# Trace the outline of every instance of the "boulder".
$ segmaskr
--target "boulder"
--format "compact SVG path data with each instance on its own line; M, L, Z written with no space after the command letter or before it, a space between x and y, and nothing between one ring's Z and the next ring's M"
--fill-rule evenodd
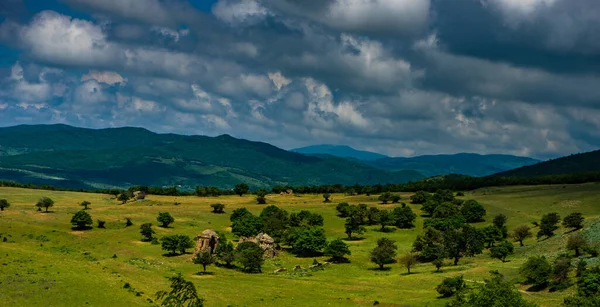
M280 268L276 270L275 269L274 273L278 273L287 271L287 269L285 268Z
M256 243L262 248L264 252L263 257L266 258L273 258L278 255L279 251L275 248L274 241L269 235L263 233L259 233L255 238L248 238L244 237L240 238L239 243L247 242L248 241Z
M134 193L133 191L134 198L137 200L141 200L145 199L146 195L147 194L143 191L135 191Z

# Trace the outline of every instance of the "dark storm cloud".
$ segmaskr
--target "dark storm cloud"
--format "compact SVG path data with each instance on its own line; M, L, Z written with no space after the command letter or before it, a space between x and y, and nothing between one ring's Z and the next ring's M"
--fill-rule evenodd
M0 42L20 52L16 60L0 68L0 116L5 124L59 122L95 127L136 125L163 132L210 134L228 133L240 137L270 142L287 148L317 143L338 143L395 155L460 152L506 153L545 157L592 149L600 145L600 100L598 27L598 3L590 0L455 0L331 0L323 1L221 0L202 12L184 0L61 0L74 11L49 10L34 12L33 17L6 19L0 26Z

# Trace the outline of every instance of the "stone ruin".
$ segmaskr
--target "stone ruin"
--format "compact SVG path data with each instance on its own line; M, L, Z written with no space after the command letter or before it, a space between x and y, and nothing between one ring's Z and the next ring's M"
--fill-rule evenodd
M136 191L132 193L134 194L133 195L135 199L136 200L141 200L145 199L146 195L147 194L143 191Z
M199 234L196 238L196 247L194 253L194 258L198 253L209 252L214 254L218 246L219 238L218 234L212 230L208 229Z
M293 195L293 191L292 189L288 189L284 191L282 191L281 190L280 195Z
M263 257L266 258L273 258L279 254L277 250L274 245L274 240L268 235L263 233L259 233L255 238L248 238L244 237L240 238L239 243L248 242L248 241L256 243L262 248L264 252Z

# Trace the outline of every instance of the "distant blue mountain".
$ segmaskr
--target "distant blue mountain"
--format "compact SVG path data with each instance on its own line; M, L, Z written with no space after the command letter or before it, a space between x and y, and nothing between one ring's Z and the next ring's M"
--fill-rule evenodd
M345 158L351 158L363 161L372 161L384 158L388 158L388 156L382 154L366 151L357 150L351 147L343 145L334 145L325 144L321 145L316 145L293 149L290 151L310 155L316 155L325 154Z

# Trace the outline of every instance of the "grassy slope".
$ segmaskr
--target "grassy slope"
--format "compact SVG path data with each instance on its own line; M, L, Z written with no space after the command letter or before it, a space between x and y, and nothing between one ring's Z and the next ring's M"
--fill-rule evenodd
M0 198L8 198L13 206L0 214L0 233L10 235L14 243L0 243L0 300L8 305L27 306L81 306L86 302L91 306L125 305L130 306L150 305L147 301L156 291L169 287L165 277L180 272L195 283L201 295L207 299L206 306L288 306L298 304L305 306L326 306L371 305L377 300L384 306L443 306L446 301L438 299L434 288L445 277L463 274L468 281L482 281L490 270L498 270L516 280L518 268L528 256L540 254L553 256L565 246L567 237L561 227L556 237L540 242L530 238L523 248L516 246L516 254L506 263L491 259L487 254L461 260L459 267L445 267L442 273L434 273L432 264L419 264L410 276L396 263L387 271L377 271L368 260L368 253L379 237L390 237L398 242L399 254L409 252L413 240L422 227L422 219L418 218L417 229L383 233L376 231L377 226L370 227L363 240L351 242L351 264L331 265L325 270L302 276L289 272L277 274L270 273L279 267L290 269L296 265L309 266L313 258L299 258L286 254L265 263L264 273L253 275L212 266L208 268L214 275L197 276L202 267L191 263L191 255L165 257L159 246L140 242L139 225L145 222L156 222L157 212L168 211L176 218L173 228L166 229L155 227L158 236L179 233L195 236L206 228L228 231L229 214L218 215L210 213L210 203L220 202L225 204L228 213L235 208L245 206L257 214L264 206L255 204L251 196L208 198L151 196L148 201L120 205L106 195L0 188ZM585 185L492 188L475 191L465 197L480 200L488 210L488 221L494 214L503 213L509 216L509 229L538 219L543 212L558 211L563 216L573 211L582 211L586 217L586 227L599 217L598 183ZM323 204L320 195L293 196L269 196L269 202L291 211L307 209L324 214L327 238L343 237L343 219L335 217L335 204L342 201L375 205L377 197L334 195L332 204ZM84 200L92 202L90 213L94 219L107 220L107 229L95 229L83 232L71 231L69 224L72 214L81 208L76 204ZM564 292L526 293L526 298L545 306L557 306L564 296L572 292L572 288ZM49 196L56 201L53 213L43 214L36 212L33 205L40 196ZM137 290L145 293L138 296L122 287L127 281ZM124 228L125 216L133 218L134 227ZM485 222L477 225L481 227L490 223ZM182 202L174 207L173 201Z

